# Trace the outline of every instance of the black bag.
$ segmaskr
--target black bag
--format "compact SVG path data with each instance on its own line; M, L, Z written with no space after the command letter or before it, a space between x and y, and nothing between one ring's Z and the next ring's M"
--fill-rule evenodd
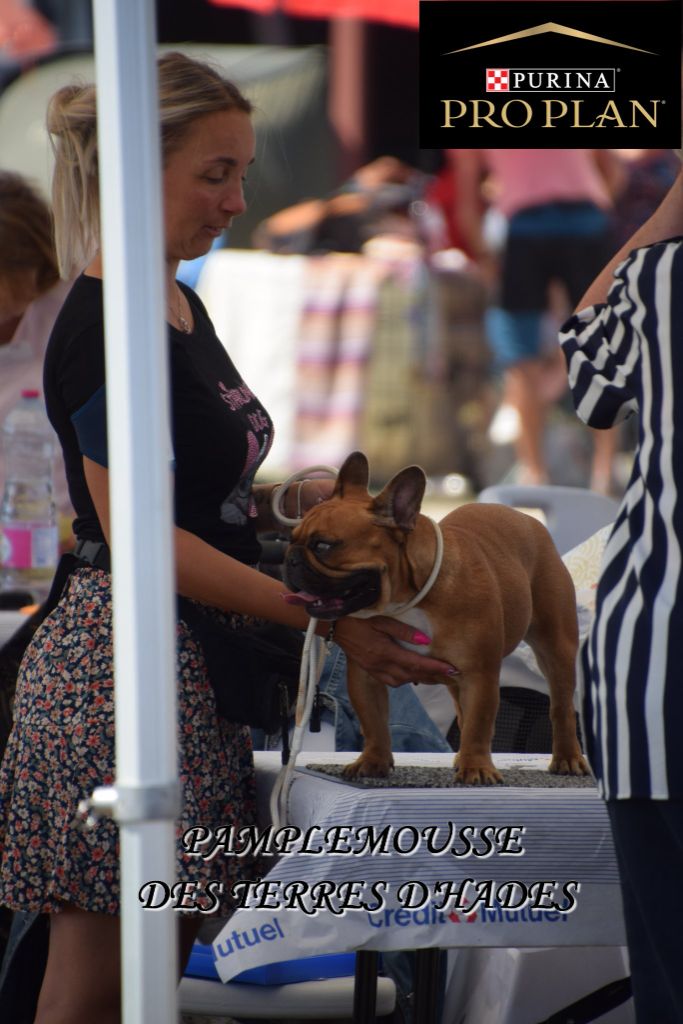
M189 626L202 648L219 714L230 721L263 730L267 735L287 734L287 723L296 701L304 639L304 635L297 629L274 623L240 629L232 629L211 618L186 599L178 598L178 615Z

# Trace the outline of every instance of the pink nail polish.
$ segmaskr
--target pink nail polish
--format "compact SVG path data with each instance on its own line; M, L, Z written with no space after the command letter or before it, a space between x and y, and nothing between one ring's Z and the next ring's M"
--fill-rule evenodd
M458 669L452 667L446 672L447 676L452 677L458 676L460 673Z
M412 637L412 642L416 644L426 645L431 643L431 638L424 633L420 631L415 631Z

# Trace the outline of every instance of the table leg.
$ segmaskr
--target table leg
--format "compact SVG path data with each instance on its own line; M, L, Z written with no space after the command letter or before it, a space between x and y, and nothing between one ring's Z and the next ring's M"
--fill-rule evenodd
M376 1011L377 971L378 967L378 952L371 950L360 950L356 952L353 1018L354 1024L374 1024Z
M415 959L415 978L413 1016L415 1021L421 1024L437 1024L437 1020L439 989L440 948L424 948L416 950Z

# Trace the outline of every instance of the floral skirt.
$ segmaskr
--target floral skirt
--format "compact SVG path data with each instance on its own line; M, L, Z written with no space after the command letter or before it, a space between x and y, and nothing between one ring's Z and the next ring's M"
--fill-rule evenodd
M56 912L62 901L93 912L119 914L119 859L118 825L108 818L85 830L77 817L78 804L98 786L112 784L115 775L114 702L110 576L99 570L86 567L75 572L59 604L39 628L25 654L19 674L14 709L14 725L0 770L0 903L19 911ZM254 865L240 859L218 856L211 860L184 855L181 837L189 827L255 824L255 782L249 729L218 718L200 647L183 621L177 626L179 749L179 770L182 798L181 818L177 821L177 878L166 881L194 882L199 892L223 893L217 911L229 912L229 885L239 877L254 877ZM239 629L239 616L232 616L229 623Z

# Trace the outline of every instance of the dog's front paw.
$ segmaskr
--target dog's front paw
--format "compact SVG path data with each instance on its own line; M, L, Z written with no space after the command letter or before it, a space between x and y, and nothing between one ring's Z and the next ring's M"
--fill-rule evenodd
M454 783L457 785L497 785L503 783L503 779L500 773L495 767L492 762L476 764L475 762L470 763L466 763L459 759L456 761Z
M591 774L589 766L582 754L578 750L570 755L553 755L548 770L550 774L581 776L587 776Z
M348 779L361 778L382 778L388 776L394 764L392 756L384 757L370 756L364 753L354 761L345 767L342 773L344 778Z

